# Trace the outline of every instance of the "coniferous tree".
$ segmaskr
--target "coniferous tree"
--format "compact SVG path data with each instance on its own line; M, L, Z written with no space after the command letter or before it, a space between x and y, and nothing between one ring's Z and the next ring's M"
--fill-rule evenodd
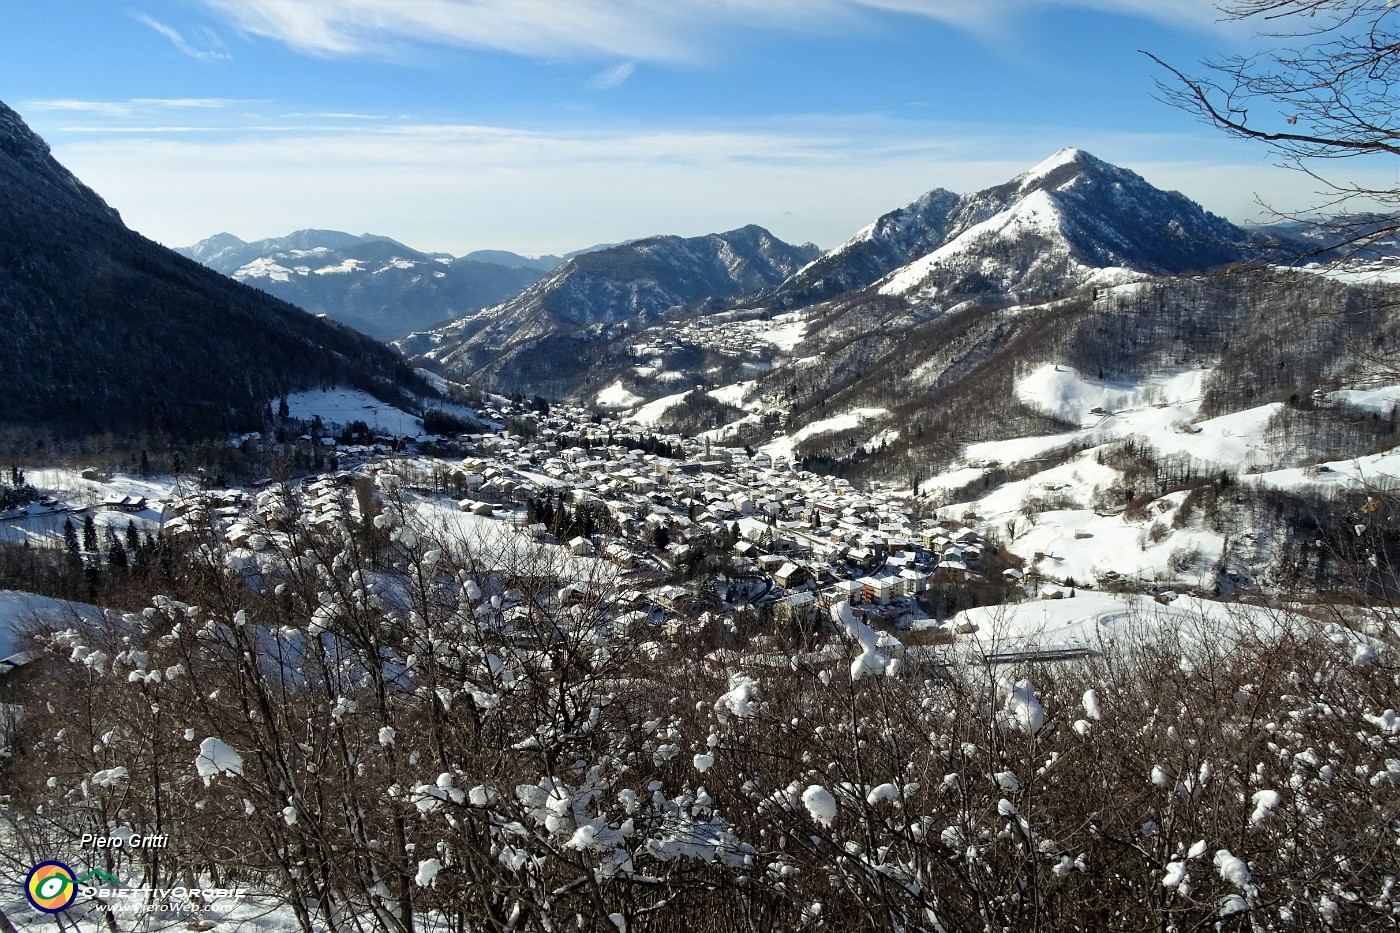
M130 565L126 549L111 528L108 528L108 564L115 568L124 570Z
M84 514L83 525L83 536L82 538L83 550L91 554L96 554L99 550L97 531L95 522L91 513Z
M77 531L72 521L71 517L65 519L63 533L66 551L75 557L80 556L80 546Z

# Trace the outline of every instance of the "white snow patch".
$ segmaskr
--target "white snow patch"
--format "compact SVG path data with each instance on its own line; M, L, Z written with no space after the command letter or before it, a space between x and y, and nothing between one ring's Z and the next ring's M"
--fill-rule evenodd
M220 773L241 776L243 772L243 760L241 755L221 740L213 737L208 737L202 741L198 757L194 760L196 767L206 786L210 784L214 776Z
M283 282L289 281L293 271L279 264L270 258L261 257L242 266L233 273L232 277L240 281L255 278L266 278L272 281Z
M818 785L811 785L802 793L802 800L811 818L822 826L830 827L834 821L837 813L837 807L835 799L829 791Z
M819 434L830 433L853 429L865 422L888 413L888 409L876 407L859 407L837 415L807 424L792 434L774 439L759 449L773 457L785 457L791 459L795 446L804 440Z
M661 420L669 409L681 403L689 393L682 392L656 399L642 406L625 419L647 425L654 425Z
M441 872L443 866L440 860L436 858L419 861L418 868L415 877L415 884L420 887L435 887L437 875Z
M1327 395L1328 400L1388 416L1400 401L1400 386L1386 386L1372 389L1345 389L1332 392Z
M324 266L315 270L315 274L322 275L357 272L362 268L362 261L351 258L347 258L337 264Z
M1079 149L1067 146L1036 165L1019 177L1022 189L1048 175L1056 169L1074 163L1084 154Z
M802 342L807 329L807 321L802 318L797 311L776 316L769 322L755 322L756 326L754 337L765 342L772 344L784 352L790 352Z
M1136 643L1163 635L1176 638L1182 646L1214 646L1223 651L1246 632L1265 636L1278 630L1278 618L1272 611L1243 604L1228 604L1185 595L1165 606L1149 597L1136 594L1106 593L1080 590L1074 598L980 607L960 612L945 624L947 629L971 628L968 638L980 652L992 655L1008 651L1048 651L1071 649L1106 651L1116 648L1131 649Z
M748 398L756 385L756 381L750 380L729 385L707 391L708 395L721 403L741 408L745 406Z
M917 290L933 271L963 254L978 241L1010 231L1016 232L1029 231L1047 235L1053 241L1063 238L1060 211L1046 191L1035 191L1016 202L1013 206L968 229L940 247L890 274L878 288L881 295L903 296Z
M1141 382L1112 382L1085 378L1071 368L1046 363L1018 382L1015 389L1019 400L1038 411L1086 427L1098 424L1105 415L1160 405L1191 405L1193 415L1201 396L1202 384L1210 370L1195 369L1152 376Z
M31 626L48 623L56 625L79 620L96 621L102 619L102 610L96 606L62 600L19 591L0 590L0 660L13 656L17 651L19 633Z
M354 421L363 421L373 429L400 436L416 436L422 432L422 421L410 413L387 404L360 390L340 387L332 389L320 389L292 394L287 397L289 415L306 421L318 415L327 426L342 426Z
M624 387L621 378L597 393L596 400L597 404L606 408L629 408L642 402L642 397L632 392Z
M1045 723L1045 712L1037 697L1033 683L1027 679L1021 679L1011 686L1005 705L1005 711L1022 730L1031 733L1037 733Z

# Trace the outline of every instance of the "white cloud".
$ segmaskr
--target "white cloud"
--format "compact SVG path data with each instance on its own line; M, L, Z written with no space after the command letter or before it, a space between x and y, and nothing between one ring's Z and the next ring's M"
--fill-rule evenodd
M624 62L605 69L599 72L589 79L588 85L592 90L605 91L615 89L625 82L635 71L636 67L633 62Z
M202 61L214 61L227 60L231 57L223 48L217 37L206 31L204 48L197 46L189 40L177 29L144 14L134 14L136 19L165 37L183 54Z
M202 0L205 6L244 33L273 39L303 53L322 56L395 55L406 44L420 43L489 48L530 56L573 55L647 61L688 61L703 58L719 30L756 27L790 31L836 30L878 12L898 12L929 18L959 29L983 33L1006 29L1027 12L1044 9L1047 0L666 0L322 0ZM1220 17L1212 0L1049 0L1050 5L1126 14L1177 25L1212 27Z

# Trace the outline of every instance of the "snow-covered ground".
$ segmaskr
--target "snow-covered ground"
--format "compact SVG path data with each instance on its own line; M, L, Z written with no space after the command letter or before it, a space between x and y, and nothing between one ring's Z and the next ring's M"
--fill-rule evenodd
M651 426L658 423L669 409L681 403L688 394L688 391L664 396L643 405L625 419L641 424Z
M439 532L444 540L462 543L478 558L492 562L490 569L507 569L523 571L530 567L545 569L560 579L593 582L611 582L616 580L618 571L616 566L604 559L574 556L566 547L555 544L544 544L534 541L524 532L505 520L463 512L440 500L422 498L412 500L412 507L427 526Z
M1266 636L1278 628L1280 617L1276 611L1235 603L1228 604L1184 595L1165 605L1143 595L1079 591L1071 598L974 608L958 614L944 626L951 630L970 627L974 630L962 638L979 652L994 653L1015 650L1086 649L1097 652L1128 649L1136 642L1169 633L1178 636L1185 644L1202 645L1218 639L1230 640L1245 635Z
M1188 406L1199 401L1203 383L1210 370L1198 369L1155 375L1142 382L1110 382L1085 378L1069 367L1046 364L1019 381L1016 386L1016 397L1026 405L1053 417L1085 427L1096 425L1105 414L1137 410L1156 405Z
M385 403L362 391L346 388L338 388L327 390L319 389L289 395L287 399L289 412L292 417L308 420L318 415L329 426L342 426L358 420L380 431L401 436L418 436L423 430L420 418Z
M1329 267L1321 267L1306 270L1349 285L1400 284L1400 267L1392 266L1382 267L1345 267L1341 268Z
M626 416L626 420L649 426L656 426L671 408L683 402L691 390L670 394L640 405L634 412ZM705 393L722 403L739 407L747 407L750 403L750 396L757 382L749 380L709 390ZM640 397L627 393L631 401L617 407L623 407L641 402ZM616 386L620 389L620 382ZM599 396L601 402L602 392Z
M1282 406L1274 403L1193 423L1199 409L1200 386L1208 370L1191 370L1150 379L1140 383L1111 383L1087 379L1069 369L1050 365L1037 370L1019 382L1016 391L1021 401L1068 421L1089 425L1074 431L971 444L965 449L964 458L971 465L985 460L1012 463L1037 459L1052 451L1074 445L1098 445L1128 437L1138 437L1162 454L1186 454L1205 463L1236 467L1253 465L1265 461L1264 427Z
M1019 200L1011 207L978 224L971 226L953 239L921 258L891 273L878 287L881 295L906 296L913 294L936 269L968 253L973 246L986 238L1030 232L1044 233L1054 241L1062 239L1062 218L1058 207L1046 191L1036 191Z
M596 394L596 403L605 408L629 408L642 402L642 397L625 388L620 378Z
M888 409L876 407L858 407L834 416L809 423L792 434L779 437L763 445L760 449L771 456L791 459L796 446L808 438L825 433L834 433L855 428L866 422L888 413Z
M790 352L800 344L807 330L807 323L797 311L776 316L765 326L755 330L754 337L771 344L784 352Z
M1388 416L1400 401L1400 386L1384 386L1370 389L1339 390L1327 394L1328 400Z
M88 619L100 617L102 610L92 605L61 600L13 590L0 590L0 660L9 657L17 652L18 633L38 623L60 623L76 615Z
M246 264L235 271L232 277L241 281L252 278L267 278L273 281L282 282L288 282L294 271L279 264L274 260L266 257L261 257Z
M1176 492L1152 502L1147 515L1098 514L1095 510L1121 501L1105 502L1104 493L1119 482L1119 472L1097 461L1103 445L1131 437L1151 447L1158 457L1177 455L1195 461L1199 475L1224 468L1239 473L1242 483L1296 491L1400 487L1400 450L1300 468L1263 470L1275 457L1265 438L1266 428L1283 406L1273 403L1195 422L1205 370L1185 370L1134 383L1090 380L1066 367L1046 364L1017 382L1018 399L1054 417L1082 425L1077 431L968 445L963 454L966 465L922 482L920 493L935 496L965 487L986 474L988 461L1005 465L1028 464L1074 445L1089 446L1066 461L940 509L942 515L960 518L969 514L1001 534L1009 549L1049 580L1091 582L1110 572L1145 581L1165 581L1185 586L1211 586L1226 548L1224 537L1195 523L1173 520L1185 494ZM1387 414L1400 398L1400 386L1331 392L1330 399Z
M742 408L746 406L757 382L750 380L710 390L707 394L720 403Z

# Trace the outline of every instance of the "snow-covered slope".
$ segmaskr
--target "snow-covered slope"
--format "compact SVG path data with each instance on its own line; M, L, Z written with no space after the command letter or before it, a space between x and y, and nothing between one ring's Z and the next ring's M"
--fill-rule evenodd
M1092 269L1120 266L1160 274L1204 269L1241 258L1247 252L1248 234L1177 193L1158 190L1134 172L1114 166L1078 149L1066 148L1005 184L962 196L936 188L908 205L884 215L792 276L768 296L774 307L798 307L838 297L881 281L880 294L922 301L942 295L968 295L1062 288Z
M962 200L959 195L941 188L932 190L908 205L881 216L845 242L802 268L775 290L771 302L778 307L803 306L867 286L889 272L934 249L946 240L951 216Z
M946 238L928 253L888 276L880 285L880 294L927 299L944 292L1043 290L1062 287L1092 268L1121 267L1161 274L1200 270L1242 258L1247 252L1248 234L1177 193L1158 190L1137 174L1105 162L1079 149L1065 149L1007 183L960 199L949 219Z

